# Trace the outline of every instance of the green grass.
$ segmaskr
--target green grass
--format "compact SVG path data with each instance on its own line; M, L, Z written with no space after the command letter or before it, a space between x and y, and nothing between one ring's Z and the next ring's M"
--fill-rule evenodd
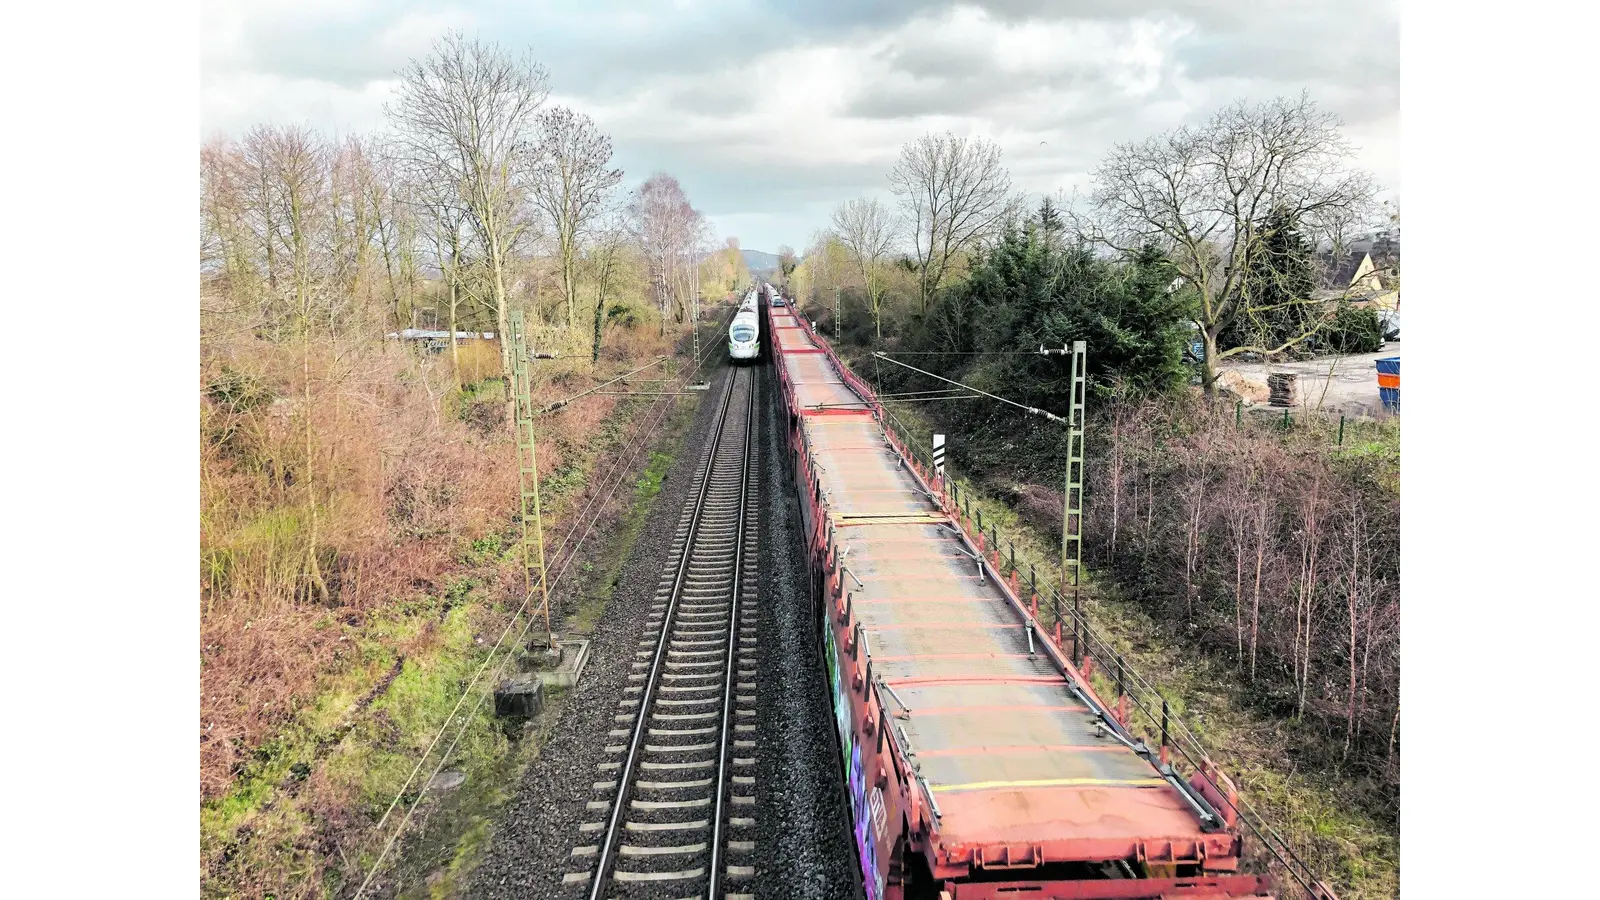
M501 754L481 751L476 755L479 765L474 769L456 766L468 775L466 784L442 808L433 824L409 847L404 864L411 886L400 894L408 898L459 897L492 837L492 826L527 765L534 761L564 708L566 690L548 690L543 711L528 727L530 734ZM633 498L602 557L598 573L591 567L584 573L596 588L579 594L579 602L563 622L564 632L591 634L616 588L623 563L629 556L667 473L678 456L696 408L694 401L682 401L669 412L657 450L653 451L634 488Z
M630 554L654 500L660 493L666 474L680 452L696 407L693 402L683 401L669 412L660 449L652 451L648 462L635 484L632 503L619 523L613 546L603 559L598 574L588 569L583 573L594 588L582 595L576 609L566 618L567 629L576 634L591 634L617 585L622 565Z

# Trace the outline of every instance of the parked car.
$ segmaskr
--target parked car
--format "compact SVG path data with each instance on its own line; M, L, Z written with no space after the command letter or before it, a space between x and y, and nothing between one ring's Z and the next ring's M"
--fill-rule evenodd
M1383 340L1388 341L1396 341L1400 339L1399 315L1398 310L1384 310L1380 315L1383 331Z

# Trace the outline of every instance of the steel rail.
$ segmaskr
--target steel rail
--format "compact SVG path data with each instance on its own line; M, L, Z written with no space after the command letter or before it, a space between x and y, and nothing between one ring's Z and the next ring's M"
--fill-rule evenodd
M591 900L601 900L611 882L626 809L644 744L648 715L656 698L672 628L694 554L695 539L700 530L715 477L716 461L722 449L734 390L744 372L735 369L720 400L710 446L706 450L693 507L652 661L636 714L625 760L618 774L616 792L604 835L598 848L594 874L588 895ZM736 646L738 631L737 615L740 584L749 473L749 436L755 417L748 414L745 431L746 444L742 449L739 524L735 539L735 562L732 591L735 597L730 614L729 647L723 706L723 744L716 777L717 807L712 843L713 862L720 858L721 814L726 777L727 727L733 717L731 711L733 678L735 671L732 651ZM714 866L707 870L713 890L717 880ZM754 385L750 386L748 410L754 410Z
M714 808L706 898L716 900L721 878L723 813L727 789L728 755L734 714L735 655L738 648L740 600L743 590L744 548L747 524L751 461L756 414L756 390L752 374L748 392L736 538L734 549L733 576L730 587L730 607L722 722L716 778L716 797Z

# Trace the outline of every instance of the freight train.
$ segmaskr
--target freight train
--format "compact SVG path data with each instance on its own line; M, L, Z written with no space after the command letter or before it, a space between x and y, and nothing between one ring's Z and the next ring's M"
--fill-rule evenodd
M1061 631L1043 628L1032 592L1003 576L998 550L963 514L940 479L902 446L877 399L794 310L771 305L767 311L768 339L787 414L787 441L806 534L810 589L825 664L863 885L868 899L939 898L946 900L1098 900L1262 898L1272 897L1270 879L1242 872L1236 795L1227 779L1211 769L1184 779L1159 753L1129 732L1124 704L1107 704L1064 648Z

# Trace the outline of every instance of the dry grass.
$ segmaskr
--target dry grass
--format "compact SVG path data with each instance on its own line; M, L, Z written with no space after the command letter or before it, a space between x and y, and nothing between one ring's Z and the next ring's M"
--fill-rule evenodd
M449 565L457 544L505 517L513 490L507 445L499 435L483 435L442 412L448 379L438 360L419 360L396 347L319 348L312 361L313 403L305 404L301 371L286 348L249 341L209 354L202 375L202 792L207 798L224 789L244 757L290 714L317 674L341 662L339 642L312 627L329 616L356 625L371 607L397 595L429 586Z
M391 344L313 346L310 362L312 402L305 403L301 348L240 337L206 342L201 375L202 502L201 567L201 760L203 881L208 896L319 896L322 873L358 871L383 792L391 796L478 661L523 595L520 555L503 535L515 524L516 468L498 380L454 392L449 352L430 357ZM539 421L540 462L547 546L558 546L600 448L623 433L612 417L616 397L593 397ZM536 404L570 396L639 363L562 359L535 369ZM488 720L472 732L483 745L463 748L499 765L508 751ZM647 334L629 343L649 357L667 351L666 342Z
M498 375L500 368L500 354L498 342L475 340L458 343L455 353L459 360L459 369L456 374L461 384L473 384Z

